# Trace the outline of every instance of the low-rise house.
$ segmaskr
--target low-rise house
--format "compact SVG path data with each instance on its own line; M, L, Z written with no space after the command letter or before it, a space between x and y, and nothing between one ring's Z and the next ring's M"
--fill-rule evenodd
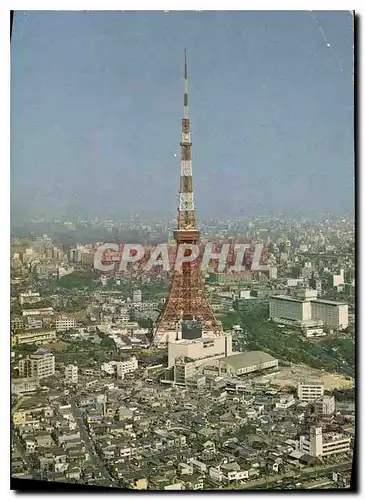
M36 432L35 437L37 447L51 447L55 445L51 436L48 432L44 431L41 431L37 433Z
M65 482L67 479L63 472L58 472L58 471L56 472L51 472L47 474L47 480L57 482Z
M102 448L102 453L105 459L109 460L113 458L117 455L117 449L115 445L109 445Z
M202 451L202 456L203 458L208 460L213 458L215 456L216 452L216 447L214 442L209 440L204 443L203 442Z
M40 427L40 419L36 418L31 415L26 415L26 420L21 422L21 423L16 424L16 428L17 426L21 432L29 432L33 430L38 430Z
M67 441L63 442L62 446L65 450L69 450L75 448L80 448L81 445L82 447L82 442L80 438L74 438L76 439L71 439Z
M33 453L36 451L37 447L37 443L35 438L33 437L29 437L25 439L25 444L26 452L29 453Z
M86 395L88 396L82 396L79 400L78 406L82 407L86 407L92 405L94 405L96 401L95 397L91 395Z
M132 450L131 446L121 446L119 450L119 455L124 458L129 457L132 455Z
M219 482L223 481L223 474L219 467L210 467L209 470L209 476L213 481L221 483Z
M193 466L185 463L179 463L178 466L178 470L180 475L192 475L193 473Z
M59 414L67 418L71 418L72 416L72 408L70 404L66 403L62 404L62 403L58 406L57 410Z
M77 440L77 442L80 442L80 431L75 431L71 432L63 433L59 432L56 438L57 440L58 445L63 445L61 444Z
M87 423L90 424L94 424L95 422L99 422L103 420L103 416L102 413L96 410L92 410L88 411L87 419Z
M128 419L133 419L134 413L134 411L130 409L122 407L120 407L118 411L118 412L119 421L130 420Z
M90 457L89 458L89 454L86 450L86 452L82 449L74 447L74 448L68 450L68 456L70 460L74 460L82 462L87 461ZM84 446L81 447L84 448Z
M82 479L86 482L89 480L94 478L95 477L95 473L94 468L92 465L88 465L84 467L82 471Z
M47 451L41 455L40 453L38 454L39 466L42 472L43 471L55 472L55 459L53 455L50 451Z
M285 410L295 405L296 401L293 395L289 394L285 394L280 397L278 402L276 402L275 407L278 409Z
M230 483L230 482L244 479L248 479L248 470L241 470L241 469L237 462L232 462L225 464L221 465L220 469L222 473L222 480L225 482Z
M123 422L119 422L114 424L110 425L109 429L108 429L110 433L114 435L127 434L133 431L133 424L131 423Z
M81 478L81 474L82 472L80 467L78 466L71 466L73 467L69 467L65 475L69 479L80 480Z
M147 490L148 486L148 483L147 478L143 477L137 477L130 482L130 487L131 489L140 490Z
M194 458L193 458L187 461L193 466L194 470L195 471L199 471L197 472L203 473L207 472L208 468L208 467L205 463Z
M185 490L183 482L177 482L175 483L165 485L163 489L166 490Z
M283 463L283 459L278 454L274 453L269 453L266 458L266 461L267 467L275 472L279 472L279 469L282 467Z
M185 475L187 476L182 475L181 478L184 484L184 489L187 490L204 490L204 477L200 475L192 474L194 475Z

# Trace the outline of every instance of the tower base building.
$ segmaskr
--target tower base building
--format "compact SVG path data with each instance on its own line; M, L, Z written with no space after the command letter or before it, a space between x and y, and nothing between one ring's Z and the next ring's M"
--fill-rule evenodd
M232 354L232 337L230 333L217 337L213 335L202 337L198 339L188 340L190 339L181 339L173 340L168 343L168 367L174 366L177 359L183 358L193 362L197 366L207 361L207 358L211 360L229 356Z

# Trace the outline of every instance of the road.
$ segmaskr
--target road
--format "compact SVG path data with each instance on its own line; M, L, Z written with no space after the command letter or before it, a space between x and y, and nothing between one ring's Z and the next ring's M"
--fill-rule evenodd
M30 460L28 456L26 455L25 450L20 440L13 431L12 433L12 441L13 445L15 444L17 450L18 450L21 457L24 462L25 463L29 473L33 475L33 479L40 479L39 475L34 474L34 467Z
M352 461L348 461L344 462L341 462L337 464L330 464L325 466L315 467L311 467L305 468L300 471L292 471L285 474L277 475L273 476L269 476L265 479L261 478L253 481L247 482L238 489L250 489L268 484L271 484L283 479L289 479L300 475L300 479L298 481L302 480L305 476L309 476L324 473L322 472L345 470L352 467Z
M94 465L101 473L104 478L110 481L113 486L117 486L117 482L110 474L106 468L104 462L94 450L90 437L83 419L82 415L73 398L71 396L70 402L73 414L76 421L79 427L81 439L84 441L86 448Z

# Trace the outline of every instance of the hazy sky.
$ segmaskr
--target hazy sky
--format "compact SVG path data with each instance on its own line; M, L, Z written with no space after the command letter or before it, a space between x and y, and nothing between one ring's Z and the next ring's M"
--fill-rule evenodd
M195 196L198 215L226 213L283 211L288 212L327 211L336 213L351 210L354 204L353 45L352 19L349 12L210 12L155 13L90 12L17 12L14 19L11 78L11 188L13 217L77 215L115 215L148 210L176 214L179 173L179 147L183 101L182 60L184 47L188 49L190 115L193 140L193 168Z

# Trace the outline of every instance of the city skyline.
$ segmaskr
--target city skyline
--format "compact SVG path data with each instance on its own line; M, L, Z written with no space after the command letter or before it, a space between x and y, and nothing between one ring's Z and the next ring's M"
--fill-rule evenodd
M179 170L179 130L183 107L181 63L184 46L188 48L190 79L190 111L192 123L194 187L198 212L202 218L208 215L267 212L349 212L354 208L353 55L352 17L349 12L280 12L182 12L178 13L146 12L44 12L16 13L12 46L12 140L11 147L12 217L27 216L116 216L131 212L155 212L176 213Z

